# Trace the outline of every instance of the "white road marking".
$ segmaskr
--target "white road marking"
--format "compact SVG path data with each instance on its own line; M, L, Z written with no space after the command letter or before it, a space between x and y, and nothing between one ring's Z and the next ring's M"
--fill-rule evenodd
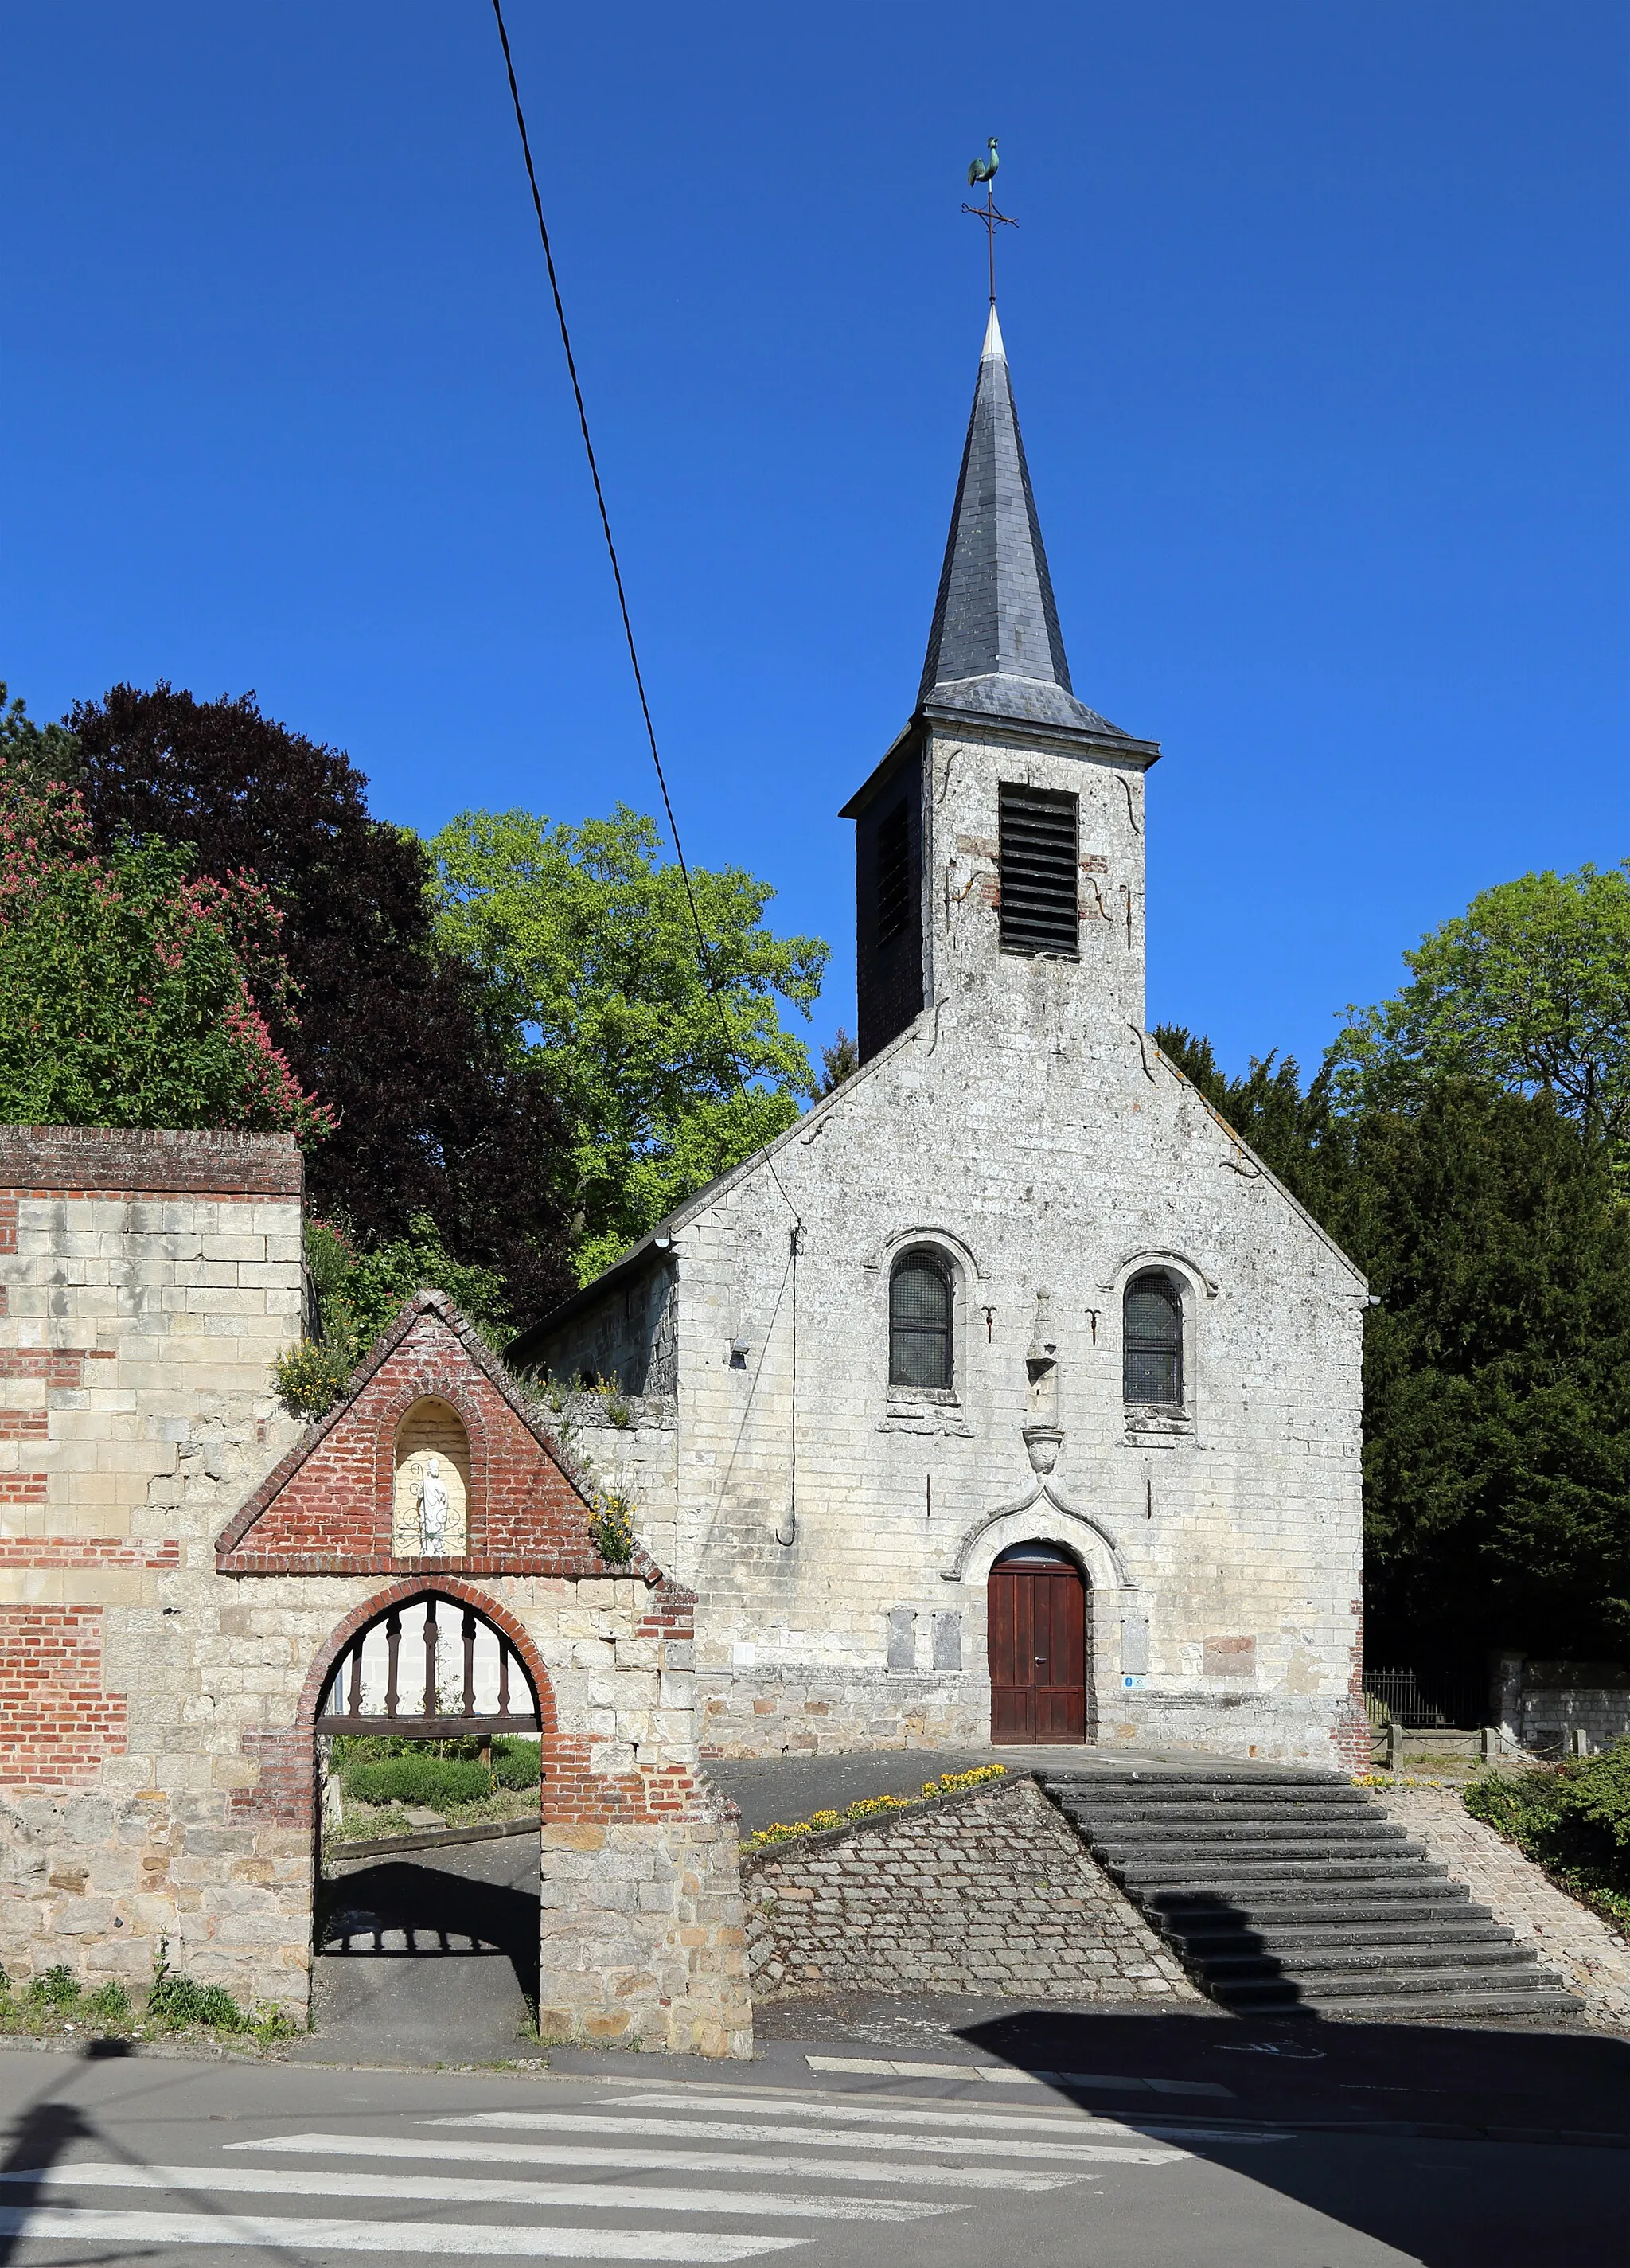
M256 2246L286 2251L424 2253L466 2258L486 2257L709 2263L732 2263L801 2244L803 2238L733 2235L711 2233L531 2228L460 2222L456 2228L432 2222L129 2211L49 2206L0 2206L0 2235L35 2242L45 2240L115 2245Z
M1079 2088L1233 2098L1234 2091L1218 2083L1040 2069L1024 2072L1010 2066L976 2066L949 2062L931 2063L807 2054L804 2059L811 2072L973 2080L999 2084L1035 2086L1061 2084Z
M934 2136L895 2132L872 2134L834 2129L708 2119L607 2117L617 2106L611 2104L595 2112L490 2112L422 2122L433 2126L521 2128L556 2132L625 2133L708 2141L790 2143L912 2154L952 2152L959 2155L1027 2158L1063 2162L1090 2161L1098 2154L1088 2142L1001 2137L966 2132ZM1087 2132L1136 2140L1134 2131L1095 2121ZM1154 2153L1155 2158L1179 2156L1176 2150Z
M229 2150L262 2150L303 2154L410 2157L422 2165L427 2160L584 2168L805 2176L881 2181L900 2185L1040 2192L1068 2185L1083 2177L1068 2172L1046 2173L997 2167L897 2166L872 2161L588 2145L478 2141L426 2136L409 2139L306 2133L224 2145ZM1111 2146L1087 2153L1095 2162L1164 2163L1186 2155L1171 2150Z
M275 2193L334 2198L363 2198L515 2206L563 2206L589 2211L655 2211L902 2222L958 2210L948 2203L719 2190L448 2177L239 2166L135 2164L76 2161L43 2169L0 2171L0 2183L244 2193Z
M892 2100L826 2094L779 2098L767 2104L760 2093L712 2095L704 2104L676 2105L671 2097L653 2094L619 2097L605 2104L618 2131L640 2124L621 2116L628 2108L687 2108L824 2118L851 2124L955 2128L998 2137L1011 2133L1072 2137L1085 2140L1120 2134L1134 2138L1145 2132L1096 2112L1073 2107L1053 2112L988 2110L983 2104L948 2104L919 2098ZM503 2114L502 2118L556 2114Z

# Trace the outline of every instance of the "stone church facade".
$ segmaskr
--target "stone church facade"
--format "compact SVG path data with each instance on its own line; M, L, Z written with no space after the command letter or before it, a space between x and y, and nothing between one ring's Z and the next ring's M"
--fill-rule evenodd
M652 1554L695 1592L704 1753L737 1756L1002 1738L1186 1744L1274 1760L1362 1761L1360 1358L1366 1287L1361 1274L1158 1049L1144 1026L1145 780L1159 749L1105 721L1073 696L999 328L992 310L917 711L855 798L861 1069L766 1151L693 1199L513 1351L565 1384L616 1378L635 1422L610 1427L582 1400L593 1454L638 1503Z

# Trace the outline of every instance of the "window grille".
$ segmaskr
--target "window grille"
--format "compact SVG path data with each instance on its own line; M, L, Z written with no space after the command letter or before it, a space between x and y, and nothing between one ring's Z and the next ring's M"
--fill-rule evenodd
M890 1385L948 1389L952 1384L952 1326L953 1296L950 1274L944 1264L930 1255L919 1252L906 1256L894 1267L890 1287Z
M1180 1409L1183 1405L1183 1328L1180 1300L1170 1279L1163 1274L1149 1273L1135 1277L1126 1289L1123 1309L1123 1357L1124 1399L1127 1403Z
M1078 958L1078 804L1076 796L1005 784L1000 788L1000 940L1002 950Z
M909 813L904 801L879 825L877 840L877 942L885 946L907 929L911 909L911 871Z

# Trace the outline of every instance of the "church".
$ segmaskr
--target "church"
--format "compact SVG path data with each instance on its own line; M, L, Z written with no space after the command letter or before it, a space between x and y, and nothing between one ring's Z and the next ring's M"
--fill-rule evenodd
M892 1748L1157 1746L1362 1769L1360 1394L1362 1277L1161 1053L1144 1027L1145 780L1158 747L1108 723L1074 695L993 307L916 710L845 809L855 825L861 1064L796 1126L684 1205L499 1360L439 1291L415 1295L318 1424L303 1427L278 1401L273 1366L312 1330L301 1153L286 1134L0 1127L0 1963L17 1984L65 1962L82 1981L143 1986L157 1960L305 2021L323 1915L324 1809L340 1734L491 1740L511 1728L540 1741L540 2034L731 2057L752 2052L745 1918L734 1815L708 1778L707 1760Z
M1365 1279L1159 1049L1145 1027L1146 779L1160 749L1105 720L1075 695L993 301L915 711L842 812L855 824L860 1068L789 1131L694 1197L510 1351L565 1388L616 1381L616 1425L604 1395L574 1397L596 1464L633 1506L651 1556L697 1595L696 1668L703 1755L773 1756L885 1744L1184 1744L1245 1756L1362 1767L1360 1370Z

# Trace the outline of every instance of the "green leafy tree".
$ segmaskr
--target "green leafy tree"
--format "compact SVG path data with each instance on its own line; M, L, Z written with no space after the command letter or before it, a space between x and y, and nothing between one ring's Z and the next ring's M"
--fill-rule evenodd
M1366 1112L1355 1126L1352 1173L1328 1226L1365 1269L1381 1303L1367 1322L1364 1368L1367 1596L1377 1644L1408 1658L1512 1645L1551 1656L1618 1651L1630 1643L1630 1211L1618 1201L1604 1146L1587 1147L1550 1097L1511 1094L1469 1080L1441 1079L1415 1110Z
M24 1123L138 1127L232 1127L290 1130L306 1142L327 1133L333 1121L302 1089L270 1035L263 1010L290 1017L290 983L279 948L280 918L266 890L246 874L219 880L190 879L186 848L145 840L99 857L78 794L44 777L37 745L18 755L16 707L8 714L14 746L0 755L0 1119Z
M460 1262L452 1255L431 1215L415 1215L406 1236L364 1249L347 1221L308 1218L305 1233L305 1256L316 1307L314 1335L278 1359L274 1370L279 1392L290 1414L313 1418L322 1416L340 1396L354 1369L398 1315L404 1302L422 1288L443 1291L498 1352L515 1327L503 1277L495 1269Z
M517 1049L544 1066L572 1126L580 1277L586 1281L686 1197L793 1123L814 1083L806 1048L780 1023L778 999L810 1012L829 953L818 939L776 937L762 922L772 890L739 868L690 869L712 984L702 977L683 878L676 863L662 861L655 821L620 804L609 817L574 828L521 811L463 813L431 840L446 944L478 968L511 1020Z
M1469 1075L1524 1094L1548 1093L1589 1140L1607 1142L1621 1168L1630 1162L1630 860L1605 872L1587 865L1575 873L1532 873L1479 893L1465 913L1428 933L1405 959L1414 976L1391 1000L1351 1017L1336 1046L1336 1086L1345 1107L1404 1101L1435 1077Z
M72 711L70 744L97 845L106 855L150 836L187 848L191 873L224 883L246 871L270 890L285 919L281 941L297 990L297 1018L267 1011L273 1037L299 1078L335 1114L335 1134L313 1154L307 1189L319 1211L350 1220L367 1244L385 1246L413 1234L413 1221L427 1214L460 1260L501 1270L519 1307L540 1313L572 1285L557 1198L562 1142L555 1108L532 1066L515 1059L503 1015L474 970L438 944L428 855L416 836L370 815L364 778L345 755L262 715L253 695L204 703L162 681L150 690L122 684Z

